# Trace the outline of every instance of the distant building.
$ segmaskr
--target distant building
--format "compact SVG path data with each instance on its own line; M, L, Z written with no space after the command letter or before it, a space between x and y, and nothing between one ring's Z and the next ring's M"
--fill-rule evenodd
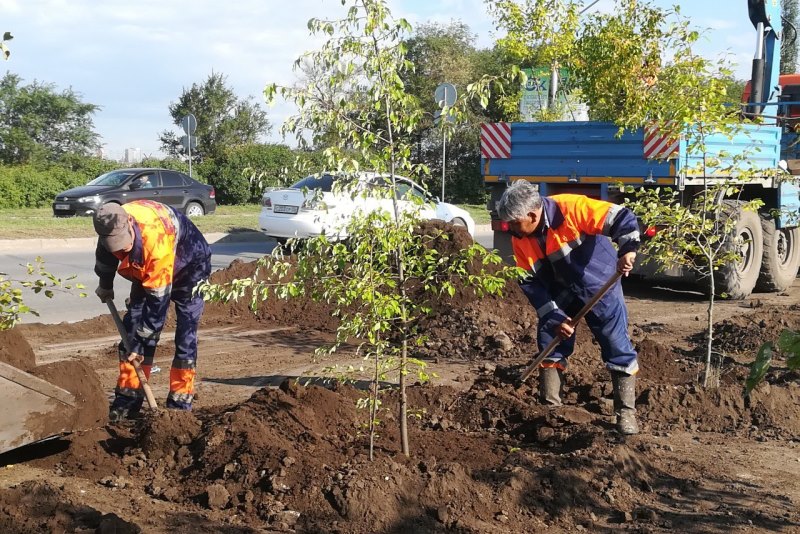
M125 148L123 162L130 164L139 164L142 160L142 154L140 148Z

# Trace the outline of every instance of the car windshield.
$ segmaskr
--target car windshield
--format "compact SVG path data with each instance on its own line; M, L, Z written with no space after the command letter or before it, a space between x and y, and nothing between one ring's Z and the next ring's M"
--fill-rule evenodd
M102 175L90 181L87 185L98 186L117 186L136 173L132 171L112 171Z
M334 177L328 174L320 176L309 176L302 179L291 186L294 189L298 189L319 190L323 192L332 192Z

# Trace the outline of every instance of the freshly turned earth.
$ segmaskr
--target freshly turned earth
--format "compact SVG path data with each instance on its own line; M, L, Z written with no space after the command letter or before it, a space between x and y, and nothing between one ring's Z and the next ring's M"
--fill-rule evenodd
M702 389L705 305L701 295L625 281L631 333L641 356L638 400L641 435L621 439L613 430L611 384L587 327L579 328L576 350L568 368L564 408L546 409L535 402L535 383L518 386L517 373L535 353L535 314L515 284L509 284L505 296L481 298L462 286L453 298L432 302L434 313L421 324L429 339L414 351L440 378L409 388L411 458L399 453L396 391L385 383L374 461L368 459L367 413L355 405L364 394L366 375L344 385L324 371L334 364L368 367L352 345L323 360L314 360L314 349L331 341L336 322L328 307L305 300L263 302L254 314L246 302L208 305L201 324L198 395L195 412L149 411L137 422L106 426L103 416L116 379L115 329L110 317L59 325L25 325L0 335L0 359L57 383L85 399L77 424L83 432L0 455L0 532L315 532L370 533L449 532L472 533L570 532L800 532L800 390L797 373L787 372L779 356L765 382L746 400L742 393L748 365L762 342L775 339L783 328L800 328L800 283L781 295L754 295L750 300L718 303L715 347L723 359L720 388ZM155 363L163 369L150 378L159 401L166 397L172 334L164 333ZM460 229L431 223L424 231L446 230L451 239L436 242L443 253L465 246L470 238ZM213 276L218 283L252 274L256 265L238 262Z

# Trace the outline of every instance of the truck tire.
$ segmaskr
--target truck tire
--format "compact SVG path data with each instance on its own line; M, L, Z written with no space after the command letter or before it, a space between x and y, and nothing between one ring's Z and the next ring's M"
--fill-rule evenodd
M774 219L767 215L762 215L761 220L763 239L763 258L759 277L756 287L756 291L769 292L779 292L784 291L791 286L797 276L800 265L800 228L782 229L777 229Z
M730 211L734 213L736 224L728 243L728 247L739 246L742 259L738 262L720 267L715 273L715 282L716 294L732 300L736 300L748 297L755 287L761 268L763 253L763 237L760 216L755 212L741 209L737 201L724 201Z

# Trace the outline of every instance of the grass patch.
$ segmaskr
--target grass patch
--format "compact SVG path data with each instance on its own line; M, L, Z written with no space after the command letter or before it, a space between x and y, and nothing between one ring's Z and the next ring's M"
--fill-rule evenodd
M79 217L57 218L53 217L51 207L40 208L0 209L0 239L53 238L58 239L96 236L93 227L91 217ZM258 216L261 206L253 204L242 206L219 206L213 215L196 218L192 220L204 234L216 232L229 233L247 231L258 231Z
M485 204L473 205L475 204L458 204L459 207L467 211L471 215L474 220L476 225L483 225L490 224L490 214Z
M52 238L57 239L88 237L95 236L91 217L54 218L50 207L38 208L0 209L0 239ZM240 206L219 206L213 215L196 218L192 220L203 233L231 233L251 231L258 231L258 217L261 207L255 204ZM489 214L484 205L474 205L462 204L458 205L469 212L477 224L489 224Z

